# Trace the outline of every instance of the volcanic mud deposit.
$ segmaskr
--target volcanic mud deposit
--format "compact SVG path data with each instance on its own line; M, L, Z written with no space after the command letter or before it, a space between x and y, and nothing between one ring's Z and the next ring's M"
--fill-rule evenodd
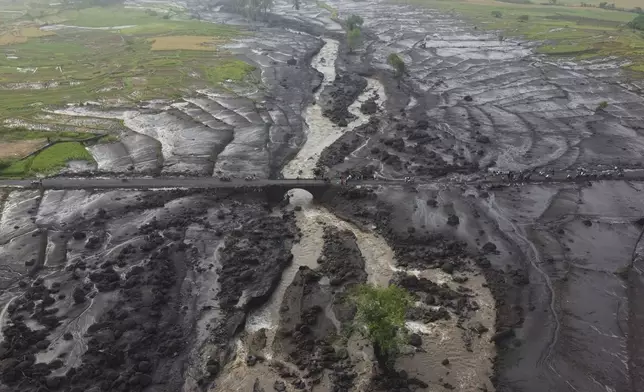
M411 269L401 266L399 255L418 254L422 259L425 255L417 244L426 240L421 237L399 246L397 251L389 247L385 238L374 232L338 218L324 207L312 203L312 196L303 190L289 191L290 209L294 211L300 241L292 247L293 264L287 268L278 287L266 304L250 314L246 322L246 328L236 343L237 359L223 369L216 390L280 390L301 389L326 391L339 390L371 390L386 391L424 388L428 385L439 388L454 386L461 390L474 391L479 387L491 388L492 362L494 348L488 337L493 335L495 306L490 292L481 286L484 280L474 262L456 250L430 265L424 265L422 260ZM380 378L374 370L374 358L368 343L359 332L350 328L355 310L347 297L348 290L356 284L367 282L383 285L394 282L408 289L418 299L408 316L408 327L413 333L398 363L400 373L393 378ZM454 267L447 273L441 272L440 265L453 263ZM374 200L377 196L370 190L365 196ZM440 364L449 357L452 365ZM446 357L436 357L438 351ZM346 200L344 194L336 197Z
M358 190L334 204L325 199L325 206L337 216L379 230L394 250L410 236L429 230L431 236L460 239L475 256L496 302L496 333L493 340L499 351L492 379L498 391L600 391L611 390L640 391L644 376L636 365L642 362L641 323L638 317L640 280L632 267L639 262L641 224L640 182L619 181L619 176L641 166L644 103L636 83L625 82L615 59L565 63L534 55L530 42L510 39L499 42L497 35L474 30L466 23L436 11L382 2L330 1L341 15L357 14L364 18L366 56L341 56L347 69L366 61L386 89L385 115L373 116L365 126L350 129L320 154L318 165L330 177L351 175L395 179L411 176L418 182L431 181L428 185L383 190L374 201L367 202ZM518 184L507 187L475 185L489 171L523 171L525 182L532 176L555 176L563 181L552 184ZM409 69L398 88L385 61L391 52L399 53ZM411 269L418 263L412 257L396 260ZM386 201L397 208L391 214L377 203ZM454 250L437 247L433 254L446 255ZM382 220L386 217L395 221L396 233ZM456 185L454 179L465 179L473 185ZM597 110L601 101L610 102L604 110Z
M167 391L197 390L209 383L218 372L217 364L227 362L229 344L250 309L264 302L279 282L281 273L291 262L290 248L295 236L295 224L292 212L267 209L261 191L233 196L228 194L179 191L93 193L85 191L50 191L42 195L29 191L14 191L9 194L3 210L3 224L18 228L4 231L3 250L6 256L21 257L3 267L1 318L3 341L0 348L3 390L23 391L58 390L88 390L136 391L148 388ZM33 256L26 254L25 249L34 249ZM10 200L27 200L18 205ZM19 222L17 214L26 218Z
M367 114L374 114L381 106L384 99L384 88L377 80L369 78L365 81L362 77L357 76L343 78L336 74L336 62L338 55L339 43L331 39L324 39L325 44L319 53L314 57L311 65L324 76L323 82L315 95L315 101L304 111L304 120L306 124L305 141L294 158L282 169L282 175L286 178L294 178L299 177L310 178L321 172L320 167L321 152L331 145L343 135L347 126L353 128L362 126L368 121Z
M377 187L333 185L315 200L304 190L290 190L287 202L275 205L274 195L258 187L145 191L53 190L3 190L0 224L0 376L0 389L10 391L291 391L295 390L336 391L639 391L644 390L644 350L641 279L644 184L616 177L641 165L644 104L634 85L622 82L612 60L565 65L533 54L531 44L473 30L468 24L432 10L370 1L328 1L342 17L355 13L365 18L363 46L349 56L339 26L328 11L308 2L296 11L290 2L278 1L269 21L252 24L257 33L240 38L225 48L256 65L266 90L231 88L228 93L200 90L174 102L147 102L136 108L73 106L49 114L88 121L123 119L125 136L117 144L92 148L100 170L154 173L278 177L355 175L395 180L411 175L417 183ZM346 295L354 284L394 282L410 291L416 300L406 319L411 334L396 364L398 372L384 377L377 371L369 343L351 325L355 310ZM223 4L194 6L204 20L245 24ZM399 87L385 61L390 53L400 53L409 68ZM487 171L523 171L522 176L508 184L485 182ZM610 103L604 110L595 110L602 100Z
M432 270L449 261L410 268L403 262L406 252L420 252L404 244L392 250L381 235L338 218L324 207L313 204L311 195L301 189L289 192L290 203L281 207L268 205L263 190L249 188L224 191L117 191L105 192L52 190L46 192L15 190L6 195L2 215L4 261L0 321L4 331L0 349L3 390L21 391L60 390L166 391L237 390L282 388L329 390L363 388L383 391L413 389L428 385L455 385L471 391L486 383L491 373L492 347L486 346L493 329L493 305L477 279L474 265L456 251L444 257L455 265L450 274L437 275ZM419 301L408 316L414 334L399 363L400 374L391 380L377 378L369 345L358 332L348 329L355 311L347 298L347 290L355 284L367 282L385 284L391 280L410 290ZM451 367L426 368L436 357L429 354L439 349L451 357ZM359 191L367 205L378 202L374 192ZM343 189L333 200L347 199L352 191ZM466 329L458 334L453 323Z

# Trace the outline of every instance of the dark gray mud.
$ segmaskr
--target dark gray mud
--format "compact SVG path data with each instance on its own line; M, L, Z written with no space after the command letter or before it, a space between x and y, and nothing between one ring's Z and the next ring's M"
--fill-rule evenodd
M35 218L35 223L22 223L24 232L4 230L14 247L35 250L34 259L24 256L12 264L4 264L2 307L3 340L0 344L3 390L22 391L59 390L71 391L88 390L135 391L147 389L175 391L195 385L206 388L229 358L231 339L243 324L248 311L264 302L278 283L283 269L291 262L290 247L296 232L292 214L269 210L263 193L231 194L178 191L96 193L81 191L49 191L25 212L11 200L30 200L30 191L15 191L8 194L2 217L19 227L13 215L18 212ZM25 252L16 250L11 253L17 257ZM11 249L5 243L2 250L8 253Z
M329 198L326 202L334 214L366 226L375 225L393 246L398 264L410 268L429 267L456 274L477 265L494 298L496 309L495 333L490 336L498 351L492 377L496 390L540 391L546 385L548 390L631 390L642 381L639 371L629 366L640 361L638 297L634 296L640 284L634 264L640 259L642 205L639 200L642 183L600 181L590 184L515 186L481 191L474 188L457 189L441 186L418 186L413 193L401 188L380 189L376 198L370 191L352 191ZM445 315L439 312L425 313L414 313L414 318L436 319ZM448 225L449 217L459 216L459 225Z
M610 59L598 62L565 63L534 55L529 42L513 40L500 43L495 35L476 31L454 17L413 7L371 2L339 2L332 2L342 15L359 14L375 38L367 44L365 56L343 58L346 63L367 61L387 91L386 115L377 116L379 125L350 131L322 153L321 163L331 176L342 173L396 179L408 176L430 179L448 176L432 185L380 190L377 198L363 199L356 190L330 209L335 213L369 227L376 224L396 252L398 264L417 265L420 251L408 258L396 248L426 231L433 255L453 252L448 241L461 240L473 259L482 269L497 306L495 341L499 354L495 362L494 384L498 391L597 391L614 390L637 391L643 376L635 365L641 361L638 287L640 281L628 266L636 259L641 227L633 223L643 215L639 183L615 181L621 171L640 167L644 102L636 85L622 81L617 61ZM491 171L518 172L592 180L569 184L537 185L518 184L505 187L465 187L449 184L452 177L483 178ZM409 73L398 88L385 63L388 53L399 52L408 65ZM597 112L597 104L609 99L611 108ZM412 221L402 220L412 212Z
M329 167L333 173L372 167L385 178L401 178L408 175L433 178L453 172L470 173L490 168L503 171L555 170L576 176L579 171L600 173L616 165L623 169L640 167L642 118L644 110L637 86L620 81L619 63L608 58L603 62L557 63L548 58L534 55L529 42L511 40L500 43L496 34L477 31L453 17L429 10L380 2L333 2L343 15L358 14L365 19L368 41L360 55L345 55L341 58L348 68L361 66L379 76L387 91L387 114L375 135L366 135L358 130L349 131L364 141L344 155L346 159ZM398 88L385 59L392 51L402 55L409 71ZM610 109L597 111L597 105L604 100L610 101ZM338 143L329 149L345 147Z

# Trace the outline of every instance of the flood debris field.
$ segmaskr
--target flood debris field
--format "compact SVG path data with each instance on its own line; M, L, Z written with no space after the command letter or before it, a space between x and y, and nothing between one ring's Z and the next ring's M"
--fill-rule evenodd
M250 23L231 2L183 4L184 15L234 33L216 44L229 56L253 68L252 78L181 90L179 95L158 100L47 106L30 120L43 124L28 138L6 131L7 141L82 145L83 125L93 124L100 137L119 135L85 146L96 166L93 174L143 173L166 177L179 174L269 178L352 177L399 181L399 185L329 187L322 194L294 188L279 196L256 183L221 189L99 190L3 189L0 222L0 390L17 391L299 391L642 391L644 345L640 317L644 184L619 177L641 166L644 99L636 93L638 83L625 80L618 59L562 62L535 52L537 44L478 30L457 18L432 9L375 1L339 1L320 3L277 1L268 14ZM353 286L366 282L382 286L393 282L409 291L415 302L405 317L409 335L396 362L397 373L384 377L376 370L372 345L351 325L356 312L347 296ZM353 14L364 18L361 44L349 51L341 21ZM144 11L167 12L178 4L128 4L158 23L193 23ZM175 50L179 44L203 54L203 40L170 36L145 44ZM398 82L386 61L393 52L402 58L408 70ZM487 175L507 172L508 184L485 182ZM531 182L530 177L557 176L558 182ZM126 32L136 20L111 24Z

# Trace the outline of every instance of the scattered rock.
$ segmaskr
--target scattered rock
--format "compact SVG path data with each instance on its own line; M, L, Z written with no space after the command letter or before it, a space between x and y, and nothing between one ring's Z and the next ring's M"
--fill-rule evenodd
M448 366L450 363L449 359L446 358L441 362L443 366Z
M101 238L94 236L89 238L88 239L85 245L85 248L92 250L94 250L99 248L101 243Z
M429 122L426 120L418 120L416 123L416 128L422 130L427 130L429 127Z
M462 284L468 281L470 279L466 276L453 276L452 280L457 283Z
M282 381L275 381L274 386L274 390L278 392L285 392L286 390L286 386L284 382Z
M220 370L220 366L219 361L213 358L211 358L207 361L206 365L206 369L208 373L212 376L216 376L219 372Z
M450 262L443 262L441 266L441 270L446 273L451 274L454 272L454 265Z
M75 231L72 235L73 239L76 240L82 240L86 238L86 233L85 233L81 231Z
M448 225L455 226L459 225L460 221L459 217L453 214L451 214L448 218L447 223Z
M257 377L256 379L253 386L253 392L265 392L265 391L262 387L261 389L260 381Z
M494 343L499 344L504 341L515 337L515 333L514 329L509 328L498 332L492 336L490 340Z
M72 297L75 303L78 304L83 303L85 300L86 293L85 292L82 288L78 287L76 287L73 292Z
M470 327L470 331L471 330L475 332L479 335L479 337L484 333L489 331L489 329L483 325L480 321L476 321L478 322L474 322Z
M422 339L420 335L415 333L414 333L410 335L409 336L409 344L415 347L421 347L422 345Z
M258 359L256 356L252 355L248 355L246 359L246 362L247 366L252 367L256 365L258 361Z
M366 114L371 115L376 113L378 109L378 106L375 98L371 98L362 103L360 110L363 114Z
M483 245L482 250L487 253L493 253L497 251L497 245L491 242L488 242Z

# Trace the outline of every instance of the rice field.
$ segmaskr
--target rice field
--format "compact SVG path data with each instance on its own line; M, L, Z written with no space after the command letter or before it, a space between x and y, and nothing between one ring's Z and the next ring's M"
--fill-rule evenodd
M4 10L10 17L0 18L0 127L18 123L38 128L52 125L42 114L45 110L89 101L122 106L133 105L145 100L178 98L191 91L203 88L223 89L223 82L233 81L240 84L257 83L253 75L254 67L234 57L220 46L234 38L249 33L235 27L191 20L178 9L169 8L165 10L135 9L119 6L97 7L74 2L75 9L64 9L62 4L54 5L40 0L19 4L0 0L0 11ZM21 176L37 173L49 173L64 166L68 159L92 159L82 144L69 142L58 144L25 161L7 162L18 155L8 153L14 148L22 153L41 147L33 140L46 140L43 136L33 137L28 130L20 128L17 132L24 133L23 138L0 130L0 159L4 168L0 174L6 176ZM55 128L65 132L65 124L59 124ZM86 137L92 128L79 132ZM69 127L69 131L77 131L77 127ZM57 135L49 134L50 140Z

